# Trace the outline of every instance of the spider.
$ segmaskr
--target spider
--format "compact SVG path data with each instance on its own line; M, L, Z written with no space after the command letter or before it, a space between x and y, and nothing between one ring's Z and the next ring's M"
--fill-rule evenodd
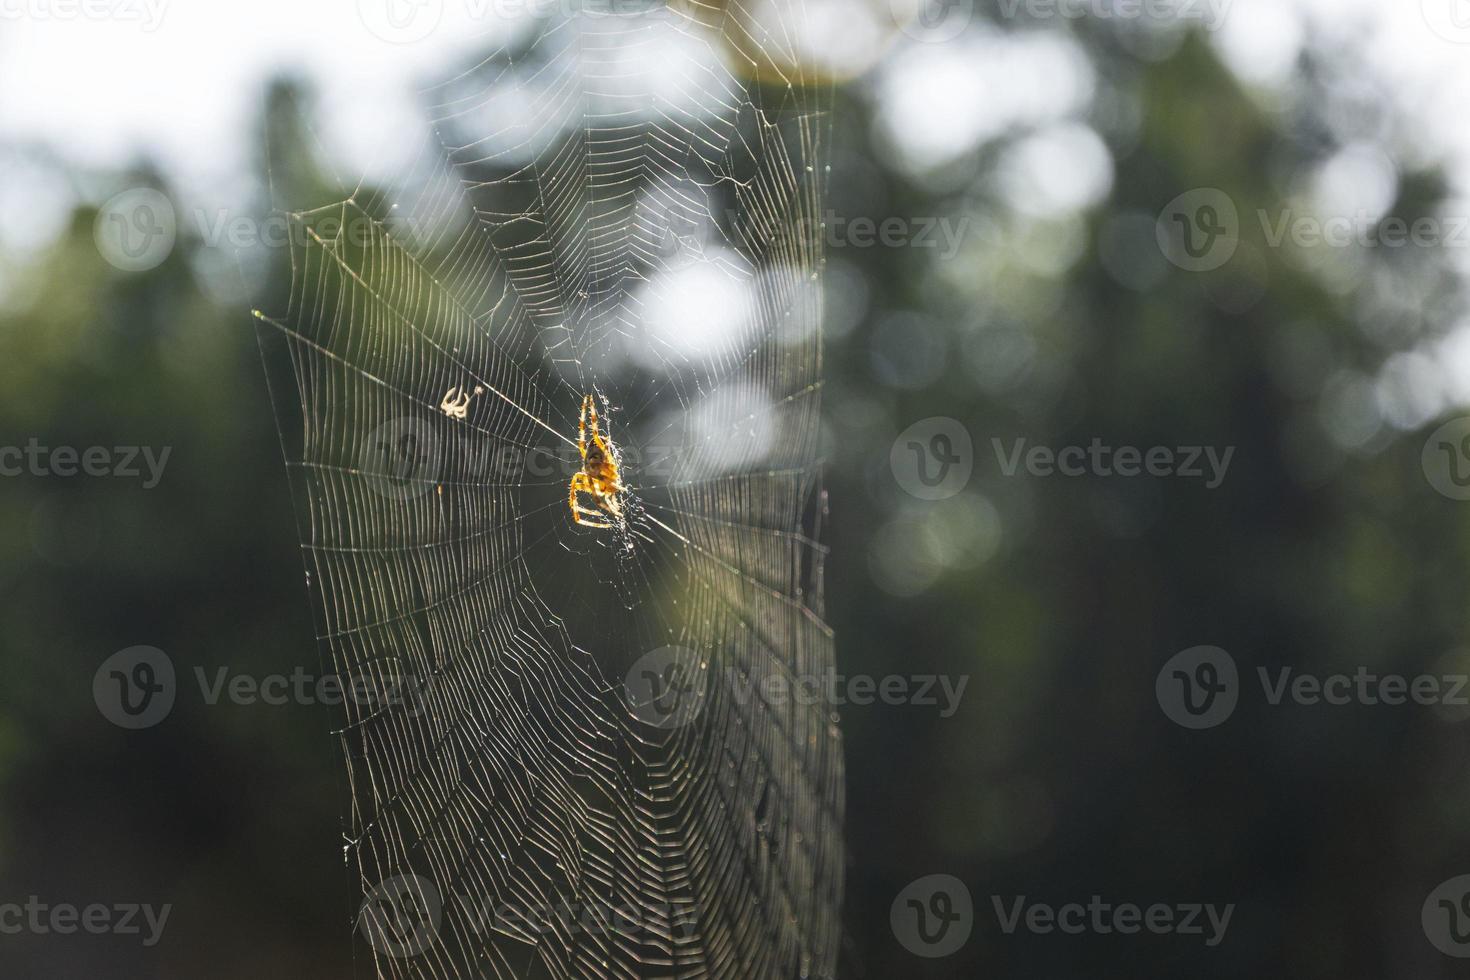
M569 487L569 505L575 522L588 527L609 528L623 525L624 517L619 496L625 489L621 482L617 452L600 432L594 396L590 393L584 397L581 409L578 445L583 468L572 476ZM585 494L593 498L595 509L583 506L578 501L578 494Z

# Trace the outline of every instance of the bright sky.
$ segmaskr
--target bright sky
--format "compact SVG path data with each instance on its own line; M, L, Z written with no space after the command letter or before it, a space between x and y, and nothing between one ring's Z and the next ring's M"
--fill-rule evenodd
M149 152L180 171L198 175L233 166L244 157L262 79L281 68L308 74L322 85L344 130L369 122L381 127L386 113L406 111L411 84L473 46L499 24L504 31L533 0L258 0L237 4L208 0L0 0L0 135L9 140L45 140L80 161L112 166L129 155ZM1376 70L1413 95L1409 104L1458 107L1470 89L1470 3L1465 0L1191 0L1225 7L1221 41L1240 64L1266 77L1294 47L1296 10L1311 12L1329 29L1370 37ZM1072 0L1088 8L1108 6L1110 0ZM389 7L407 27L395 34ZM1010 0L1014 3L1046 9L1038 0ZM1470 130L1456 138L1470 151ZM377 35L396 36L414 43L392 43ZM1458 110L1438 118L1458 119ZM1451 44L1442 33L1465 42Z
M83 164L113 166L134 156L150 155L181 176L197 178L234 169L247 157L265 77L284 70L308 76L319 84L345 134L372 121L379 127L408 110L415 80L472 43L485 29L455 30L447 12L440 29L423 43L395 44L374 35L359 15L359 0L256 0L239 4L207 0L0 0L0 123L0 136L9 141L42 140ZM98 19L38 13L90 2L119 14Z
M0 141L48 143L74 162L109 167L145 154L159 160L187 185L224 179L247 161L263 78L283 69L308 75L323 89L332 142L364 146L399 119L411 120L414 85L494 34L507 34L532 3L553 4L556 0L263 0L237 4L210 0L0 0ZM1312 16L1324 30L1368 39L1373 73L1390 80L1405 104L1424 113L1429 145L1446 144L1470 173L1470 129L1456 125L1470 92L1470 0L1179 0L1223 13L1218 45L1243 74L1270 81L1295 53L1303 16ZM875 32L893 33L887 8L913 0L875 0L872 15L832 16L831 0L810 0L827 39L846 22L855 57L872 57ZM908 57L910 85L885 85L879 92L898 103L922 100L921 87L962 83L934 67L933 58ZM951 45L916 43L901 35L891 55L938 53ZM934 119L930 134L910 127L917 144L957 138ZM1008 0L1000 9L1051 10L1058 0ZM1116 7L1120 0L1059 0L1096 11ZM993 88L996 74L980 65L974 88ZM977 125L969 135L981 139L989 127ZM859 13L865 0L846 0Z

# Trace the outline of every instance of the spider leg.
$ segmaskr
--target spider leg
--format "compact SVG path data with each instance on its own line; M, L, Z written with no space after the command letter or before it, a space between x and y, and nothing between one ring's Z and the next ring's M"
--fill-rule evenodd
M613 524L603 519L593 520L583 516L602 518L603 514L575 505L571 513L576 524L597 528L612 528Z
M592 395L583 395L582 400L582 415L576 426L576 444L582 452L582 458L587 458L587 430L591 427L593 439L597 438L597 407L592 401Z
M600 529L615 529L614 525L604 521L596 521L583 518L574 514L574 519L576 523L582 526Z
M569 489L569 505L574 521L581 525L598 528L611 529L615 525L606 519L609 512L615 517L621 517L619 510L610 508L606 510L595 510L581 505L578 500L578 493L585 493L601 501L608 500L594 489L590 477L585 473L577 473L572 476ZM593 520L584 519L583 515L597 519Z
M586 455L586 437L587 399L585 396L579 418L579 425L578 448L581 456L585 461Z
M579 492L591 492L589 479L585 473L579 472L572 476L569 486L569 506L575 517L578 511L583 509L579 506L577 497Z
M606 512L591 509L584 507L578 506L573 509L574 520L578 523L591 526L612 527L612 523L608 521ZM585 520L581 518L583 514L597 520Z

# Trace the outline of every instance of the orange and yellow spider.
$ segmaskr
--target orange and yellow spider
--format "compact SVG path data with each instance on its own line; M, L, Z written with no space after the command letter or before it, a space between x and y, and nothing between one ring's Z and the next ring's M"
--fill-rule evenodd
M572 476L569 488L569 505L575 523L596 528L609 528L622 525L624 518L619 496L626 490L621 483L616 451L600 432L594 396L588 393L582 402L578 444L583 469ZM596 509L583 506L578 501L578 494L585 494L592 498Z

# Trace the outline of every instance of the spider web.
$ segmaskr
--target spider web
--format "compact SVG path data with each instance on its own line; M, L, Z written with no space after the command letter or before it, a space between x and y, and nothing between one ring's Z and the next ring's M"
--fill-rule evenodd
M340 736L350 791L344 851L361 884L363 952L378 977L833 977L842 886L842 751L831 703L810 695L833 670L832 635L822 618L824 496L819 467L822 83L799 68L800 5L785 2L759 9L696 5L554 17L424 94L433 132L394 175L286 215L293 226L289 299L256 317L291 478L324 659L350 689ZM567 504L582 399L590 392L621 459L626 524L604 530L574 525Z

